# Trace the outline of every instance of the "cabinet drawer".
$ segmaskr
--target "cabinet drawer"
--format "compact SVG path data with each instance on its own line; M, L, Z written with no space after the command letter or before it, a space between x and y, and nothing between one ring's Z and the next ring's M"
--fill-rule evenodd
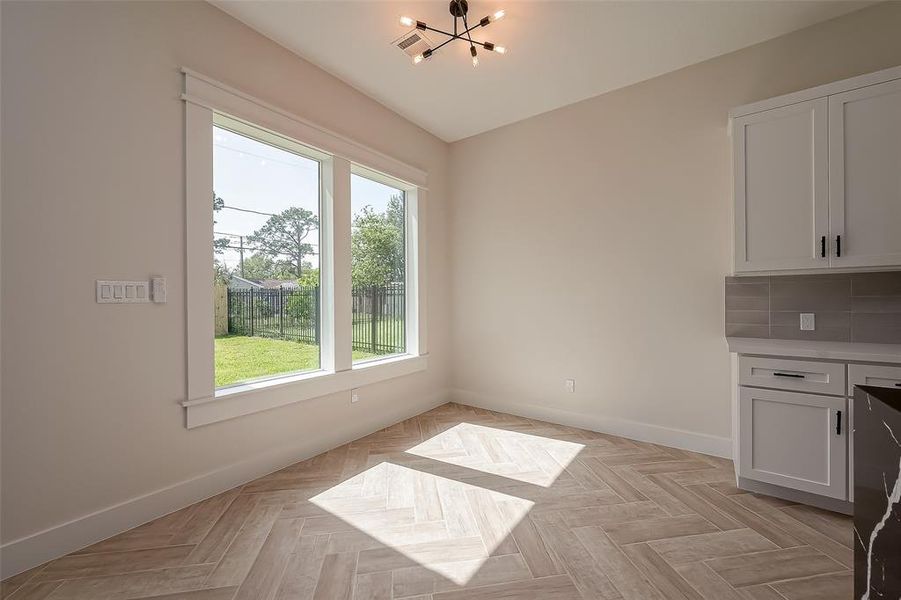
M755 386L786 390L845 396L846 390L845 364L794 360L764 357L753 357L741 356L739 360L739 384L747 386Z
M901 366L884 366L852 364L849 367L849 375L848 396L854 396L854 386L859 385L866 385L878 387L901 388Z

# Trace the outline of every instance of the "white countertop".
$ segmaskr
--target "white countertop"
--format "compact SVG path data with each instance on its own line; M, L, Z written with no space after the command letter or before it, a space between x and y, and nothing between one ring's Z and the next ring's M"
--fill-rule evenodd
M901 363L901 344L884 344L772 339L726 337L730 352L741 354L769 355L791 357L891 363Z

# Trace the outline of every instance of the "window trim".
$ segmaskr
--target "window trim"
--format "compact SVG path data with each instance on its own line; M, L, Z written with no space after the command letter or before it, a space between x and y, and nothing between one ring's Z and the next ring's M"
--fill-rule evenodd
M186 428L192 428L330 394L334 394L424 370L427 366L425 275L425 199L427 192L425 172L314 124L184 67L185 132L187 384L184 402ZM210 199L213 187L213 159L212 154L214 114L297 145L321 164L320 234L321 300L322 306L320 370L297 373L216 389L214 379L213 281L210 274L213 239ZM407 353L355 364L352 364L350 274L350 176L353 171L406 191Z

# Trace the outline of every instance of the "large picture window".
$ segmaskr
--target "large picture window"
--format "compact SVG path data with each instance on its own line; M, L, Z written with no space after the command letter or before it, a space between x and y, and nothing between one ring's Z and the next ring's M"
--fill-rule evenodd
M320 274L319 261L320 165L318 161L299 154L290 142L220 118L213 130L213 166L215 353L215 376L217 388L292 373L314 371L320 369Z
M426 369L427 362L422 230L426 177L425 172L310 123L204 76L185 70L185 103L187 365L186 427L191 428L313 398L330 396L336 401L351 400L352 390Z
M351 174L351 220L352 329L352 342L355 363L387 355L403 354L406 350L406 243L405 226L406 220L405 191L357 174Z

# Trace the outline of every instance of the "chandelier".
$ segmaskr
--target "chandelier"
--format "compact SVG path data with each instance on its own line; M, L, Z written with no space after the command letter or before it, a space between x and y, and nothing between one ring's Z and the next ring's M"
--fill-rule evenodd
M433 48L427 49L413 57L413 63L418 64L428 59L437 51L444 46L455 40L459 40L469 45L473 67L478 66L479 60L477 46L487 51L503 54L507 51L505 47L489 42L481 42L472 38L472 31L478 28L484 27L504 17L505 11L500 9L492 15L484 17L474 24L470 25L467 17L468 9L468 0L451 0L449 4L449 11L454 18L453 25L453 32L444 31L430 26L424 22L405 16L400 17L400 23L407 27L415 26L418 30L431 32L447 36L447 39ZM459 25L462 19L462 27Z

